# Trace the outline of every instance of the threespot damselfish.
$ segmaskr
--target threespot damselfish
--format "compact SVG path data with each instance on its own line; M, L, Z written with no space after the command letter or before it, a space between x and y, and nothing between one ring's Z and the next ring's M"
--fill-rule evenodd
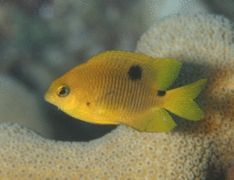
M74 68L61 77L53 81L49 89L45 95L45 99L49 102L53 104L66 113L78 119L93 123L102 124L118 124L122 123L140 131L149 132L165 132L173 129L176 125L168 111L180 117L190 120L196 121L202 119L204 114L197 104L194 100L199 94L205 85L206 79L202 79L196 82L184 86L169 90L168 89L178 76L182 63L176 60L168 58L154 58L146 55L122 51L107 51L92 57L89 61Z

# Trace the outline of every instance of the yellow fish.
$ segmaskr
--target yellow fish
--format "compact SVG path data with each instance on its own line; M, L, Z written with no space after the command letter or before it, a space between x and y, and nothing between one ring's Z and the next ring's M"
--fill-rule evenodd
M123 123L139 131L152 132L163 132L171 130L177 125L167 111L186 119L195 121L199 120L204 116L203 112L194 100L203 89L206 79L202 79L194 83L171 90L167 90L175 80L179 73L182 64L178 61L167 58L154 58L142 54L120 51L108 51L99 54L93 57L87 62L74 68L61 77L53 81L49 89L45 95L45 99L49 102L57 106L63 111L73 117L89 122L100 124L118 124Z

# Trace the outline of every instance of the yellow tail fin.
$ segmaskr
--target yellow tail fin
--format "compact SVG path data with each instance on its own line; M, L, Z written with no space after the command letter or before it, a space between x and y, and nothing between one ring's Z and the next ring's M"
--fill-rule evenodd
M201 119L204 115L203 111L200 109L198 105L193 99L197 97L205 85L206 79L202 79L194 83L184 86L174 89L167 91L163 101L163 107L169 111L183 118L196 121Z

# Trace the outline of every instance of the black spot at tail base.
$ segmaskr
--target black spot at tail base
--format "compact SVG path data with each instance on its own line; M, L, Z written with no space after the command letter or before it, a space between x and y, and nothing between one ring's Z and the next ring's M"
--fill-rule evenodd
M142 75L142 68L138 65L134 65L130 67L128 73L129 78L132 80L137 80L141 79Z
M157 95L160 96L165 96L166 95L166 91L162 91L158 90Z

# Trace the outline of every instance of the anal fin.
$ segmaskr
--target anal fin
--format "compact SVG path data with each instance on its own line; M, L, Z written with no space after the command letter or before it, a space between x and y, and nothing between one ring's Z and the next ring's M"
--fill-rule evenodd
M166 110L162 108L156 108L152 110L153 115L152 116L148 121L149 121L146 127L145 126L145 131L148 132L164 132L169 131L175 128L176 124L172 118Z
M126 124L137 130L145 132L164 132L169 131L175 128L176 124L172 118L166 110L162 108L155 108L151 110L144 115L140 116L139 117L133 120L129 123L124 123Z

